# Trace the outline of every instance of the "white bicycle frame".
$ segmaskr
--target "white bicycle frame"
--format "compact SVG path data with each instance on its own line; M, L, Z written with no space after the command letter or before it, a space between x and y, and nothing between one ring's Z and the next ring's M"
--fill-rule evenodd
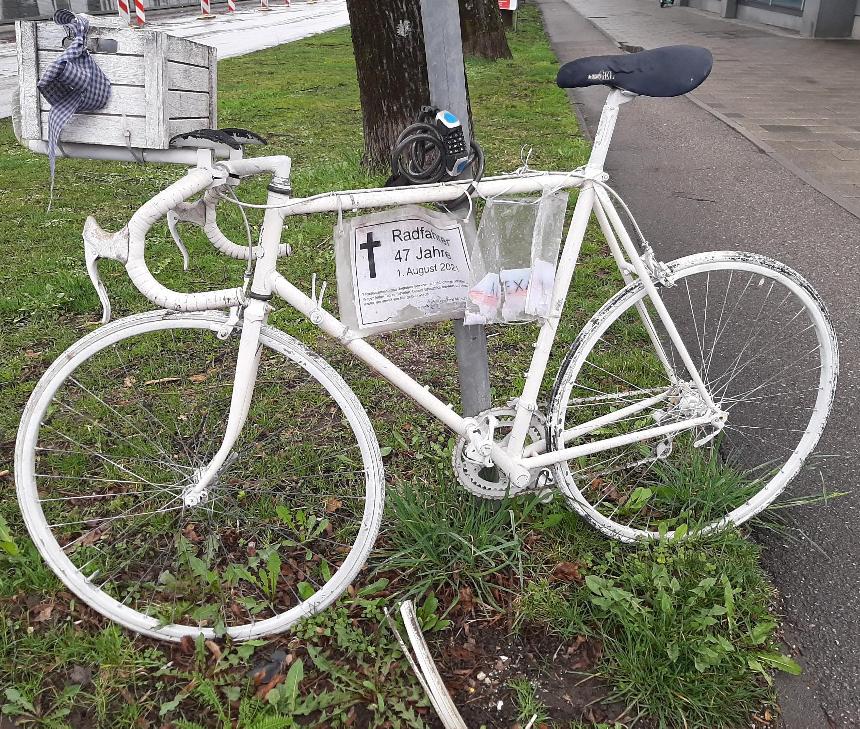
M270 309L269 300L276 294L330 336L340 340L353 354L457 434L468 439L480 455L498 465L520 489L530 483L532 470L629 444L663 438L695 427L712 425L718 433L726 416L714 403L654 283L660 276L656 264L641 257L605 187L603 167L621 105L636 97L628 92L612 90L606 99L590 158L582 173L533 172L482 179L473 186L481 197L572 188L580 189L557 269L549 315L542 323L521 396L516 401L516 416L505 448L481 431L476 419L458 414L325 309L321 298L309 297L276 270L284 221L288 216L457 200L471 186L469 182L333 192L304 199L289 196L290 157L280 156L228 160L213 165L211 151L201 149L197 167L136 211L127 228L127 253L115 240L88 242L88 264L100 257L122 259L135 285L152 302L169 310L192 311L232 308L231 325L242 322L238 359L227 425L220 449L184 495L187 505L197 503L229 456L247 417L254 389L261 348L260 333ZM524 446L580 250L593 211L626 284L638 279L688 373L688 384L697 392L704 407L694 416L630 433L549 451L544 441ZM258 246L253 251L256 261L249 294L240 288L189 294L174 292L158 283L147 268L144 258L145 237L152 224L192 196L262 172L273 172ZM670 396L668 391L641 400L563 432L561 445L656 405ZM670 364L644 300L636 308L672 384L683 383ZM215 245L234 257L248 256L248 248L215 241L226 240L206 213L204 229Z

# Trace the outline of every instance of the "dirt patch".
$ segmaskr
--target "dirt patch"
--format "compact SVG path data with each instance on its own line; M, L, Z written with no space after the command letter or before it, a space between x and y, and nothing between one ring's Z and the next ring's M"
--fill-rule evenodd
M599 641L580 636L567 640L530 630L517 635L485 627L480 629L464 630L437 648L437 665L456 705L468 726L485 726L489 729L506 729L528 722L529 716L521 722L511 683L519 679L526 679L534 686L536 698L546 707L546 713L554 722L613 722L624 714L625 708L622 704L606 702L609 687L592 673L603 650ZM430 726L442 727L438 719L433 719Z

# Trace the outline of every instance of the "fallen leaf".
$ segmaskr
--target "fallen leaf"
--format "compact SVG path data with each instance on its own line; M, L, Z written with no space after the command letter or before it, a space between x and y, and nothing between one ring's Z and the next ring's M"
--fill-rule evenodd
M285 676L282 674L277 674L272 680L258 688L255 694L256 698L264 700L270 691L285 680Z
M565 582L580 582L583 580L578 563L570 562L560 562L553 570L551 575L553 579Z
M474 662L477 655L477 647L474 638L470 638L461 644L453 645L449 650L449 657L457 661L464 662Z
M131 388L137 381L135 377L132 376L128 376L124 378L123 383L126 388Z
M342 505L342 501L334 497L329 497L325 502L325 509L327 513L333 513L337 511Z
M216 662L220 660L222 656L222 652L219 645L213 640L206 640L205 645L209 650L212 654Z
M53 603L49 603L38 606L36 614L33 619L33 622L40 623L49 620L53 611L54 607Z
M107 525L103 530L101 526L96 526L77 539L77 545L88 546L92 546L108 532L111 525Z
M192 375L188 378L191 382L198 383L206 381L208 378L208 374L204 373L201 373Z
M186 538L192 543L199 543L204 540L195 530L196 524L190 521L183 529L183 533Z
M184 635L181 639L179 643L179 647L181 652L188 655L193 654L195 649L195 643L193 638L189 635Z
M283 680L282 671L286 663L287 655L283 650L275 650L271 655L270 659L266 663L255 668L252 673L252 677L256 685L262 686L272 682L279 674Z
M0 478L5 479L7 479L10 475L10 471L7 469L0 471Z

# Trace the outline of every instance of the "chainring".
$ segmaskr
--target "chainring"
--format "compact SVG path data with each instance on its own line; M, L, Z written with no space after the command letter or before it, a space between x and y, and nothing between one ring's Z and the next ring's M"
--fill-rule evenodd
M528 485L518 488L504 472L495 465L486 466L476 454L473 459L466 455L471 446L467 438L461 436L457 441L452 459L453 469L461 485L469 492L485 499L500 500L535 488L541 469L533 469ZM490 429L491 418L495 420L494 441L503 447L508 444L516 415L516 411L509 407L498 407L484 411L475 417L481 430L486 432ZM529 425L525 442L525 446L546 439L546 419L541 413L535 412Z

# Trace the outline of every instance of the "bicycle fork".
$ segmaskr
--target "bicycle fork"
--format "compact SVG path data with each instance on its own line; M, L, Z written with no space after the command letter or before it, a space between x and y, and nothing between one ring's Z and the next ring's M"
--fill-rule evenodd
M193 482L182 492L181 497L185 505L191 507L204 503L208 500L209 488L215 480L220 470L227 461L247 419L253 395L262 349L260 341L261 330L267 319L269 306L266 302L258 299L251 299L244 310L235 374L228 418L221 446L209 463L198 471Z
M250 295L241 310L242 325L236 367L228 418L221 446L209 463L200 469L192 484L184 490L181 496L186 506L195 506L206 501L209 489L228 460L235 444L246 422L254 392L262 349L260 340L262 328L265 324L271 308L268 301L272 289L267 282L276 267L283 222L277 209L271 207L265 211L260 237L261 254L255 263ZM221 336L228 336L233 324L229 319ZM275 196L270 191L267 202L271 205L275 200Z

